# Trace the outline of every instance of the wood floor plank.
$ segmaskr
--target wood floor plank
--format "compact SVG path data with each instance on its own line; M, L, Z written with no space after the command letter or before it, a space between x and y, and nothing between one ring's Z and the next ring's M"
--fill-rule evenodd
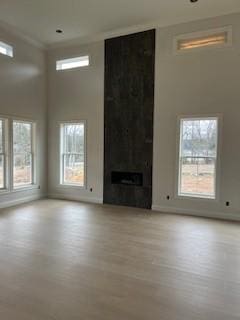
M0 319L9 320L82 320L136 320L236 320L240 318L240 223L228 222L200 218L163 214L137 209L54 200L42 200L0 211Z

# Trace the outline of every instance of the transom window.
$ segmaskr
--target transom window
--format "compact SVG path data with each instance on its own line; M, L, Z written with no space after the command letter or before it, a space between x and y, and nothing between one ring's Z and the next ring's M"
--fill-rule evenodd
M64 70L77 68L89 66L89 56L80 56L82 57L69 58L71 59L58 60L56 63L56 70Z
M13 47L1 41L0 42L0 54L6 55L10 57L13 57Z
M34 137L33 128L33 123L29 122L19 121L13 121L13 184L14 188L17 188L27 186L33 184L33 162L34 164L33 158L34 154L33 153L33 135Z
M189 196L194 197L216 199L216 178L218 134L218 118L194 118L192 119L181 119L180 124L180 141L179 164L179 177L178 194L181 196Z
M194 50L198 49L215 48L227 47L232 45L232 27L230 26L225 27L197 32L176 36L174 39L174 49L176 53L185 52Z
M62 123L61 126L61 184L66 185L78 186L83 187L85 186L85 175L86 177L85 168L85 122L78 122L76 123Z

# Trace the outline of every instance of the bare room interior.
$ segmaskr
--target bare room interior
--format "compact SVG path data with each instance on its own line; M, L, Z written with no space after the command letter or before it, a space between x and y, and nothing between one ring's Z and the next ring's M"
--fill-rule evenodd
M240 316L240 148L235 142L240 136L240 0L0 0L0 320L239 320Z

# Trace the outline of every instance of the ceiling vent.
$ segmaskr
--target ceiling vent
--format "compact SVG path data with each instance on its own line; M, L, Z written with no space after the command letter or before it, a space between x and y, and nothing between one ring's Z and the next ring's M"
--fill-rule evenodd
M174 42L174 48L176 53L190 51L199 49L203 49L209 47L218 48L222 47L231 46L232 44L232 27L226 27L222 28L211 30L187 34L175 37Z

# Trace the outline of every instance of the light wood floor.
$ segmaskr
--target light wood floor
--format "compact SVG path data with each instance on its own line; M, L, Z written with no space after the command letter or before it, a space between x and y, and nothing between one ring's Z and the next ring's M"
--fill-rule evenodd
M106 206L84 204L62 201L44 200L9 209L0 211L0 320L7 320L200 320L227 320L240 319L240 224L189 217L160 214L143 210Z

